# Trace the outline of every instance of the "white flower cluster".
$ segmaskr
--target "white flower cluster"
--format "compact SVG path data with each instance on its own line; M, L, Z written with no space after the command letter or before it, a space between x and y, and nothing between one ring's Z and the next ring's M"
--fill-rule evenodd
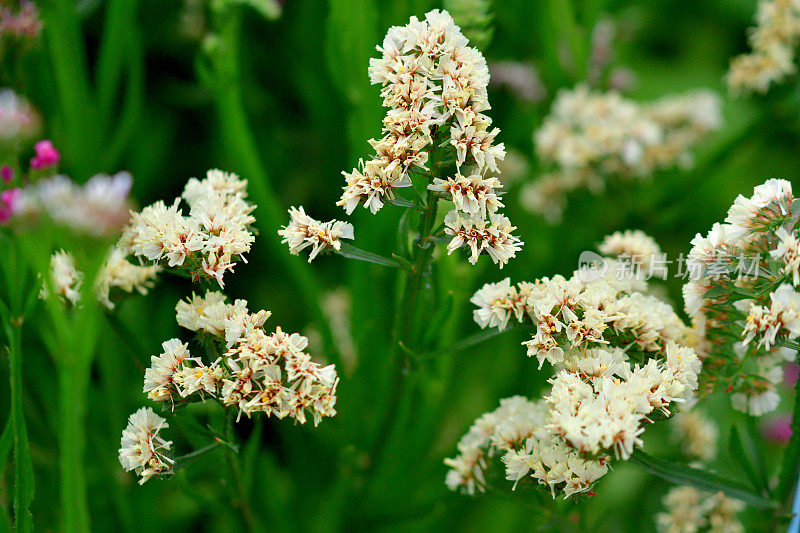
M683 452L689 457L703 461L709 461L717 457L717 447L719 435L719 429L713 420L696 407L686 410L681 410L676 416L671 419L671 439L681 446Z
M25 188L14 209L14 217L21 219L32 218L41 214L46 215L56 223L64 225L75 231L95 236L111 235L119 231L129 219L129 202L128 197L132 184L132 176L126 172L120 172L112 176L101 174L92 177L84 185L78 185L62 174L40 180Z
M374 213L383 206L383 199L393 199L393 188L411 186L409 172L412 168L427 170L428 149L433 143L436 129L454 118L450 133L450 143L457 148L459 166L466 163L468 154L477 166L496 169L495 160L503 160L504 145L492 145L498 129L489 129L492 120L481 112L490 109L486 89L489 79L488 67L481 53L470 46L447 12L432 10L422 22L413 16L407 26L390 27L382 45L377 48L383 57L370 59L369 74L372 84L382 84L383 105L389 109L384 119L383 138L369 141L376 151L376 157L346 175L347 186L340 202L350 214L360 202Z
M800 0L760 0L757 7L756 25L749 34L749 41L753 52L732 59L726 79L729 86L734 92L752 92L765 93L773 83L779 83L796 72L795 60L797 43L800 39Z
M163 343L163 353L151 358L151 367L146 370L143 390L150 399L172 403L191 400L193 395L214 397L224 405L237 407L240 414L250 415L260 412L280 418L291 417L301 423L306 423L306 411L311 412L315 426L325 417L334 416L338 378L334 365L322 367L304 351L308 344L308 339L296 333L287 335L279 326L273 333L264 332L263 325L271 313L263 310L250 314L245 300L237 300L232 304L227 303L225 296L218 292L209 292L204 296L193 295L191 299L179 302L176 308L178 324L195 332L207 334L206 341L223 348L222 355L206 365L200 357L191 357L187 345L174 338Z
M632 267L647 271L653 263L663 257L659 246L654 239L640 230L626 230L616 232L605 237L598 249L602 254L623 261L630 262Z
M139 483L142 484L152 477L170 473L174 462L167 454L170 450L172 442L163 440L159 432L169 426L165 419L154 413L152 409L142 407L129 417L127 427L123 430L121 440L121 447L119 451L119 460L123 468L127 471L135 470L136 474L141 476Z
M581 85L572 90L563 90L557 96L551 112L534 136L537 154L544 163L553 165L556 170L525 186L521 195L523 206L553 222L560 221L566 201L566 193L585 186L594 192L602 191L608 176L627 178L647 178L657 170L676 166L688 167L693 164L692 149L710 132L719 128L722 122L719 97L710 91L698 91L642 104L626 98L615 92L599 93Z
M39 125L39 121L38 117L29 104L24 98L18 95L11 88L2 88L0 91L0 144L8 143L20 137L27 137L37 130Z
M309 264L322 250L329 246L337 251L341 249L341 239L354 239L354 229L351 223L334 220L323 222L313 219L305 213L303 207L297 208L293 207L289 208L290 223L277 232L283 238L282 243L288 243L290 254L297 255L307 247L312 247L308 260Z
M254 237L250 227L255 220L251 213L256 207L247 202L246 180L241 180L237 175L216 170L209 170L205 179L191 178L186 185L181 198L189 205L189 216L183 215L178 197L169 208L163 201L159 201L132 215L121 241L123 246L131 249L134 255L157 263L166 262L169 267L179 267L190 273L194 279L215 279L222 288L224 272L233 270L236 261L244 259L244 254L250 250Z
M708 387L718 386L734 394L731 398L735 408L759 416L776 408L779 400L775 385L780 382L780 367L785 359L793 360L794 350L777 349L800 336L800 297L796 282L800 282L797 219L798 206L788 180L771 179L755 188L752 197L738 196L729 210L724 223L715 223L706 236L698 235L691 241L692 247L687 259L687 269L694 274L683 288L686 311L693 318L700 340L698 348L702 357L712 362L709 368L716 371L707 375ZM732 326L740 331L740 343L719 332L729 331Z
M663 352L668 340L686 345L690 331L681 321L670 306L653 296L643 294L634 289L643 289L647 285L634 279L612 280L587 275L587 271L578 271L569 279L559 276L544 278L533 283L524 282L513 288L508 279L496 284L487 284L474 295L471 301L479 307L474 312L475 321L483 327L504 327L513 316L518 323L530 323L537 329L532 338L524 343L529 356L536 356L541 367L545 360L556 366L568 362L576 350L593 347L602 347L614 343L621 346L628 346L642 352Z
M743 503L725 496L722 492L714 494L704 493L691 486L678 486L671 489L662 500L667 512L656 514L656 520L657 530L661 533L696 533L705 531L719 533L744 533L745 529L737 516L746 507Z
M448 248L449 254L464 245L471 249L470 261L474 264L481 253L487 252L494 262L504 265L523 245L511 232L515 229L497 210L503 206L496 191L500 188L499 179L485 175L490 171L499 173L498 162L505 158L504 144L494 144L499 130L483 112L490 109L487 96L489 73L484 56L475 48L468 46L468 41L446 11L433 10L421 21L413 16L407 26L390 28L382 45L378 48L383 57L370 59L369 75L371 82L382 85L383 106L389 108L383 121L383 138L369 140L376 153L375 157L344 175L347 183L339 203L350 214L360 203L375 213L394 198L394 189L412 185L411 172L427 176L432 163L434 178L427 188L442 197L452 199L455 208L447 215L445 232L453 237ZM456 171L452 179L435 177L442 163L431 159L432 153L449 144L454 150Z
M543 401L533 402L521 396L502 399L499 408L478 418L458 443L458 456L446 459L445 464L450 468L446 477L446 484L452 490L459 490L472 496L477 491L484 491L486 487L485 471L488 467L487 460L501 453L505 469L505 477L516 484L531 478L549 487L554 497L556 489L567 496L590 490L594 482L608 471L607 458L586 459L546 428L548 413L547 407Z
M556 375L549 380L551 391L544 398L546 409L536 425L539 429L536 442L529 440L505 461L509 471L522 472L516 480L528 472L523 467L540 446L551 447L557 441L559 464L545 463L552 472L573 472L582 482L575 485L565 484L566 495L588 489L604 472L610 454L626 460L642 442L640 436L657 411L669 417L677 406L692 398L701 368L700 360L689 345L691 330L683 324L670 306L654 297L640 293L647 285L632 276L615 279L608 278L609 266L616 263L608 259L606 266L579 270L569 279L558 276L512 286L509 279L482 287L471 300L477 307L473 317L481 327L505 328L511 320L533 326L536 333L525 344L529 356L536 356L540 366L547 360L555 367ZM474 475L468 478L464 464L455 463L461 479L451 473L452 480L468 480L454 485L463 485L471 479L482 481ZM542 479L535 466L531 466L535 477ZM576 454L574 460L566 451Z
M447 247L449 254L465 245L470 249L469 263L475 264L482 253L487 253L495 264L499 264L501 268L520 251L523 244L521 240L512 234L516 227L512 226L508 218L499 214L493 214L487 219L471 216L466 216L454 209L445 216L445 233L453 237Z
M669 416L672 405L691 399L701 367L699 360L692 349L669 341L662 358L649 358L645 364L631 365L625 352L620 348L586 350L580 358L573 359L551 380L552 390L545 398L550 408L550 430L562 437L569 445L586 454L595 455L604 450L613 451L617 458L628 459L636 446L643 445L640 436L644 431L643 423L652 421L647 416L658 410Z
M126 258L126 253L118 247L112 247L106 260L96 278L95 289L97 299L108 309L114 309L115 305L110 299L112 289L117 289L127 293L137 292L141 294L146 294L156 280L159 269L158 265L146 266L140 266L130 263ZM62 250L56 252L51 256L50 267L50 274L54 293L74 306L79 304L81 297L80 291L84 278L84 274L76 268L74 257L69 253ZM43 286L40 296L46 298L49 290Z

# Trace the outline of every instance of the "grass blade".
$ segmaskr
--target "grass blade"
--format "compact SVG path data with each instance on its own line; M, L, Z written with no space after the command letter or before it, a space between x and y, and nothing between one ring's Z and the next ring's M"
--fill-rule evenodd
M690 485L701 490L713 493L721 491L728 496L739 500L751 506L764 509L773 509L778 507L778 503L765 498L753 492L741 483L723 478L707 471L657 459L638 449L631 457L631 461L640 466L650 473L673 483L679 484Z

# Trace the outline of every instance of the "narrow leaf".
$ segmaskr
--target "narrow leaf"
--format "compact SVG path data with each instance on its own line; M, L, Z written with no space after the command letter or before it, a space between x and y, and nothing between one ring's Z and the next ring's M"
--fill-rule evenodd
M728 448L728 452L730 456L742 469L748 480L754 489L763 493L766 488L761 483L758 475L744 448L740 432L736 425L732 425L729 437Z
M359 260L396 268L400 266L397 261L360 249L347 243L342 243L342 246L340 250L335 253L347 258Z
M462 351L513 329L513 327L507 327L506 329L502 330L495 328L488 329L468 337L461 341L443 349L439 350L439 353L452 352L457 352Z
M778 508L778 503L767 499L753 492L738 482L726 479L707 471L661 460L651 456L638 449L630 458L633 463L637 464L650 473L673 483L689 485L707 492L714 493L721 491L728 496L739 500L754 507L761 508Z

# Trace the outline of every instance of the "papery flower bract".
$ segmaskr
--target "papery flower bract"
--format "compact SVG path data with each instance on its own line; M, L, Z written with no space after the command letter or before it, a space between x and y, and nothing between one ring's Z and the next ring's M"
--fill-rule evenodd
M498 214L492 214L488 220L473 216L460 213L454 210L448 213L445 218L445 233L453 237L447 247L449 254L463 246L469 247L470 253L469 263L475 264L480 254L487 253L495 264L499 264L501 268L522 249L523 242L511 232L516 229L505 216Z
M152 477L170 473L174 461L167 456L173 442L164 440L160 435L160 430L170 427L166 420L154 413L152 409L142 407L129 417L127 427L122 431L121 446L119 452L119 460L123 468L128 471L134 470L141 478L138 483L142 484Z
M246 181L233 174L215 170L209 170L204 180L193 178L187 182L182 196L189 206L189 214L185 216L180 206L180 197L169 207L161 200L133 215L120 242L132 250L133 254L155 262L167 261L168 266L182 268L189 272L195 280L202 278L214 279L220 286L224 286L224 273L233 270L236 262L245 259L244 254L248 253L255 238L250 227L256 221L251 214L256 207L246 201Z
M321 251L330 246L337 251L341 249L341 239L354 239L354 233L352 224L336 220L325 222L318 221L305 214L304 210L302 206L298 208L290 207L289 212L291 219L289 224L277 232L283 238L282 243L288 243L290 254L297 255L305 248L312 247L308 262L312 261Z
M183 370L185 361L191 359L187 344L183 343L176 337L162 343L162 355L151 357L151 366L145 370L143 392L148 393L148 398L158 401L166 401L171 399L174 392L180 392L175 379L176 374Z
M501 188L500 180L493 177L485 178L477 173L466 177L458 173L454 178L448 178L444 180L437 178L429 185L427 189L443 194L449 195L454 204L456 210L471 215L477 215L484 219L489 215L493 215L500 208L505 206L494 191Z

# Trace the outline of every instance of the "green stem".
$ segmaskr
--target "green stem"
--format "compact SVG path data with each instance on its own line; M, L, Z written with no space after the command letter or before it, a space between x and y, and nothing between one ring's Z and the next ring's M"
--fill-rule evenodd
M224 450L229 470L233 478L233 482L237 496L238 502L245 520L248 530L253 532L262 530L257 523L256 518L251 508L247 491L244 484L243 480L237 452L231 446L225 446ZM234 443L233 419L235 414L235 409L226 408L225 413L225 426L224 431L227 442Z
M59 402L60 424L58 435L60 451L60 469L61 475L60 484L63 518L63 530L68 531L90 531L87 492L87 479L85 473L85 460L84 455L86 439L84 420L87 412L89 367L82 362L70 361L59 365Z
M325 342L329 361L340 366L341 358L333 338L329 323L320 305L321 287L306 262L295 256L290 255L276 231L284 222L284 210L271 186L248 123L241 88L239 37L241 26L241 13L237 8L220 6L215 15L216 26L220 36L219 49L213 53L212 60L214 75L214 96L224 143L231 159L249 181L251 192L257 206L255 214L274 259L278 261L300 291L304 300L317 324Z
M32 531L32 519L29 511L29 507L33 497L33 476L27 436L27 430L24 418L22 404L22 349L21 345L22 329L22 321L18 318L9 317L5 328L9 344L8 349L10 378L11 408L11 418L13 422L14 458L14 486L13 503L15 518L15 528L19 531Z
M377 433L369 455L370 461L364 476L371 478L380 463L387 448L388 441L396 422L403 393L403 387L409 364L408 354L402 347L414 348L413 335L417 312L416 303L421 291L423 279L429 267L435 245L428 240L436 220L438 205L438 198L432 191L428 191L425 206L420 216L418 231L417 246L415 246L413 267L408 271L402 299L397 309L393 327L392 358L394 362L394 368L389 396L389 405ZM437 148L430 151L431 180L437 175L439 164L436 158Z

